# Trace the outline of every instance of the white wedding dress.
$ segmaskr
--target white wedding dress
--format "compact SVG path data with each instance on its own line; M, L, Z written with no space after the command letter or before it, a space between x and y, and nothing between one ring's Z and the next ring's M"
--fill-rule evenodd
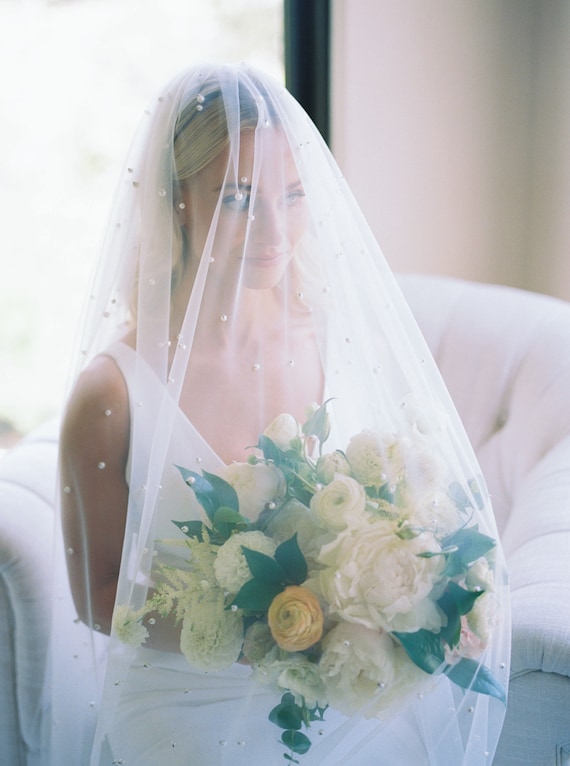
M269 711L279 702L279 696L251 680L251 668L238 664L221 672L203 672L192 669L182 655L142 648L137 649L127 675L121 682L122 692L97 766L106 766L110 763L139 766L281 766L286 748L279 740L280 730L268 720ZM303 766L398 766L409 763L444 766L463 763L463 747L458 729L442 732L430 729L430 713L456 704L449 686L442 677L427 701L418 698L408 711L387 722L347 718L331 709L326 710L324 721L313 722L307 732L313 747L299 760ZM173 538L177 531L171 520L185 521L196 500L175 467L196 464L213 473L224 465L202 438L197 441L203 446L199 453L188 455L187 444L196 444L196 429L179 409L174 425L159 504L162 508L157 514L156 539ZM137 354L129 347L118 342L107 352L120 368L127 384L132 407L137 395L132 389ZM147 368L147 392L159 385L151 369ZM185 560L172 556L172 564L183 567ZM429 757L425 748L425 736L431 745ZM441 733L442 742L435 742Z

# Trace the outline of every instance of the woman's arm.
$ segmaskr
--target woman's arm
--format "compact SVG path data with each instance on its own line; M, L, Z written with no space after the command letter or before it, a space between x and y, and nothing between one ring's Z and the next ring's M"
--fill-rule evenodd
M125 475L130 436L130 419L127 387L120 371L111 357L101 356L95 359L81 375L70 399L62 427L61 448L62 523L72 595L80 619L98 629L109 634L120 565L128 500L128 488Z

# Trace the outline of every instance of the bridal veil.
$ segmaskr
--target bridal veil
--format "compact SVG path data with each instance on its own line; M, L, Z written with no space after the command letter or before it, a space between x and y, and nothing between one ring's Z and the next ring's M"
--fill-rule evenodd
M87 305L76 374L103 354L113 359L124 377L129 400L128 506L111 637L104 636L88 605L80 621L70 601L64 568L59 574L52 653L50 745L54 764L237 764L297 762L304 764L425 764L479 766L491 763L505 711L510 645L507 573L483 476L436 366L378 246L329 151L305 112L279 83L249 66L202 66L182 73L148 106L123 169ZM81 505L63 471L61 483L62 514L74 513L81 524ZM89 539L80 551L65 541L61 560L78 557L89 581ZM160 646L160 625L173 624L179 652ZM104 484L108 468L105 453L94 456L93 473ZM116 412L102 403L101 422L111 422ZM149 740L131 750L128 739Z

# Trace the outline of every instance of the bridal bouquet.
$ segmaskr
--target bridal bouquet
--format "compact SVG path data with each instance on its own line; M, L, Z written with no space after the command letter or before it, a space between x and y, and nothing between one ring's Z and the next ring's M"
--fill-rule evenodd
M313 720L322 720L328 705L347 715L382 718L396 711L443 673L458 686L504 700L505 690L480 660L490 639L496 613L492 560L494 540L480 532L470 518L482 499L475 480L468 489L446 481L446 466L429 437L411 423L400 434L365 431L354 436L343 451L322 452L330 430L326 404L312 410L302 427L291 415L281 415L268 426L248 462L231 464L219 475L178 468L204 510L204 521L174 522L186 536L188 568L160 568L156 587L142 613L175 614L181 625L181 650L192 666L211 671L221 670L240 660L251 664L256 681L274 686L283 696L268 718L283 730L282 741L291 753L284 756L292 762L312 745L305 731ZM141 643L146 635L141 615L117 610L114 623L118 635L130 643Z

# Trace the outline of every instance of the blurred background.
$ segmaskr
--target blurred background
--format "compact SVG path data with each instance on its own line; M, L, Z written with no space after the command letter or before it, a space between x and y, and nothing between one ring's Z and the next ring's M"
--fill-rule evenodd
M291 65L291 39L297 42L296 88L311 81L318 101L326 95L326 112L314 114L394 271L430 272L516 286L570 299L570 2L563 0L177 0L0 0L0 81L1 85L0 152L0 448L7 447L23 433L60 411L67 387L66 378L87 289L122 160L143 109L163 83L184 66L205 60L249 61L285 81ZM286 10L298 8L296 26L286 28Z

